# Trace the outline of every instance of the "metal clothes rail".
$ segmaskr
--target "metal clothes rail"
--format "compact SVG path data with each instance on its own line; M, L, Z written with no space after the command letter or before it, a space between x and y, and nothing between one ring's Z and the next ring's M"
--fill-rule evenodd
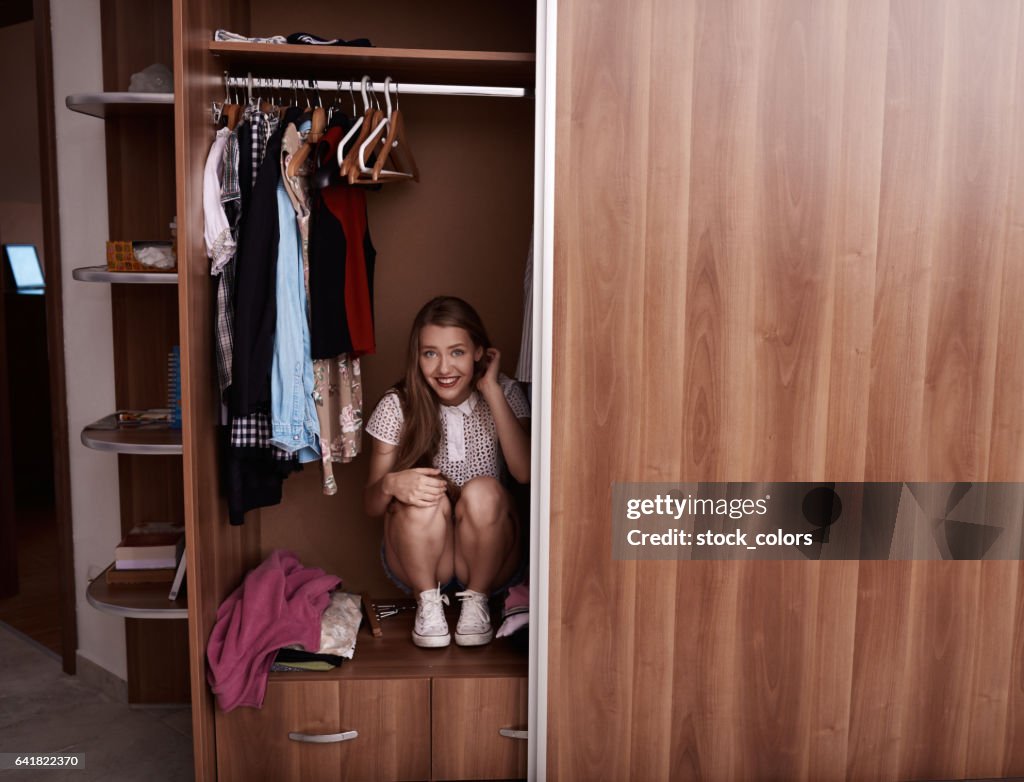
M498 87L459 85L446 85L403 83L390 82L390 90L392 94L403 95L419 94L482 97L506 97L513 98L534 97L533 89L517 87ZM254 89L324 91L359 91L362 85L360 81L340 81L261 78L248 75L243 77L233 76L225 76L226 87L241 88L250 91ZM385 90L385 82L369 82L366 88L382 94Z

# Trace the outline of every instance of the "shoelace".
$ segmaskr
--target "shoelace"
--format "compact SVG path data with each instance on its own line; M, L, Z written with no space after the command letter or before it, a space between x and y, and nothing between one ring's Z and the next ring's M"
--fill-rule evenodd
M449 605L449 600L447 595L441 594L437 591L433 591L432 596L421 595L422 609L421 615L423 625L427 627L439 625L444 618L442 604Z
M471 625L485 626L490 622L490 618L486 607L487 601L486 595L468 590L459 592L455 595L462 603L460 618L460 625L464 622Z

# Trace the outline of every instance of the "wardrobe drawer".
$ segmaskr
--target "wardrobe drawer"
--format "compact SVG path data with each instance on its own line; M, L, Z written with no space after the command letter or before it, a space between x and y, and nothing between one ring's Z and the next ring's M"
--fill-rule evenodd
M501 735L500 730L526 731L528 715L528 698L527 677L508 677L504 678L435 678L432 682L431 706L432 718L432 778L436 780L477 780L525 778L527 769L527 741L523 738L515 738Z
M240 708L228 713L216 712L218 771L219 782L260 779L329 780L351 782L377 782L427 779L430 768L430 732L429 679L414 679L323 681L280 681L270 681L262 710Z

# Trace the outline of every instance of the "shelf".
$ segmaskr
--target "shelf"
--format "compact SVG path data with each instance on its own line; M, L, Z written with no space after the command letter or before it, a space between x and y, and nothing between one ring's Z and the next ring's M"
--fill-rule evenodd
M318 672L272 672L271 679L292 680L434 678L499 677L527 677L529 665L528 655L515 647L511 639L501 638L481 647L461 647L453 642L445 648L425 649L414 646L411 637L415 612L409 611L379 621L384 635L378 639L372 636L365 614L359 630L353 659L330 671ZM459 614L453 606L446 611L449 626L454 629ZM493 611L495 632L500 625L500 611Z
M535 83L535 54L528 52L500 52L362 47L332 47L280 44L258 44L231 42L211 42L208 46L210 53L221 59L231 76L244 76L249 72L258 77L305 78L316 76L331 78L357 78L367 75L378 81L390 76L401 86L401 82L458 85L507 86L533 88Z
M66 106L73 111L103 119L120 116L171 115L173 111L174 97L173 93L111 92L72 94L66 98Z
M112 414L86 427L81 434L81 440L84 445L95 450L128 454L151 455L181 455L183 451L181 430L172 430L165 424L147 424L128 428L117 426L116 416Z
M110 565L89 584L86 594L89 604L100 611L127 618L140 619L188 619L187 598L181 597L173 601L168 600L169 583L142 584L110 586L106 581L106 572L114 565Z
M75 280L86 282L138 284L178 284L178 272L122 272L110 271L104 266L79 267L73 270L72 275Z

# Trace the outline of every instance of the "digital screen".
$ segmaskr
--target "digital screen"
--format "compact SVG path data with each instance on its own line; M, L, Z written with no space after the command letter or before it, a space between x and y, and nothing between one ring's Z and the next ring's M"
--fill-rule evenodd
M9 244L4 246L16 288L20 291L24 289L41 289L45 283L41 265L34 245L21 245Z

